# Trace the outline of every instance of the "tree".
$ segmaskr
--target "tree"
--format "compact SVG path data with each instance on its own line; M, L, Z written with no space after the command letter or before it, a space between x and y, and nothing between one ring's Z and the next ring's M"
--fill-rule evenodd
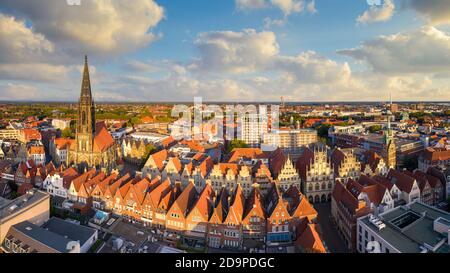
M249 145L247 144L243 141L238 139L233 139L235 140L232 140L228 147L227 152L228 153L230 153L233 149L238 148L249 148Z
M332 125L326 124L323 124L319 125L316 129L318 133L319 138L328 138L328 131L331 126Z
M378 132L382 130L382 126L380 125L374 125L369 127L369 131L370 133L374 133Z
M143 164L145 164L145 163L148 159L150 155L154 153L156 151L156 147L154 145L150 144L148 144L145 149L145 152L143 156Z
M75 138L75 135L73 131L70 127L65 128L62 132L62 137L65 138L71 138L71 139Z
M127 123L127 127L133 127L142 123L141 119L138 117L132 117Z
M418 161L417 157L413 156L408 156L410 157L405 158L404 163L404 167L411 171L417 169L418 165Z

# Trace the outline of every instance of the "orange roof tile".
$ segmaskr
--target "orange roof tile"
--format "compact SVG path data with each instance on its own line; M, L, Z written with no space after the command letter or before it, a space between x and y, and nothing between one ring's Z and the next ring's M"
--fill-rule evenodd
M317 225L313 224L308 224L303 232L298 239L297 238L296 244L301 246L304 250L308 252L321 253L326 253L326 250L320 237L317 231Z
M261 149L257 148L234 148L231 153L231 158L227 161L230 163L237 163L241 158L248 159L256 159L267 158L269 154L264 153Z
M106 150L116 143L106 128L105 124L101 122L96 124L96 128L93 148L94 152L102 152Z
M188 184L175 201L176 204L181 211L186 216L192 206L197 194L197 192L193 183L188 183Z
M74 141L74 140L66 138L56 138L54 141L56 148L60 150L70 149L71 146Z

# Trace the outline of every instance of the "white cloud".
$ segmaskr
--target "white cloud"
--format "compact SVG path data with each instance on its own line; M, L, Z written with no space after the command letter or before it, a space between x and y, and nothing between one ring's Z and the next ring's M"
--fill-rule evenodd
M287 18L277 19L273 19L269 17L266 17L263 22L264 22L264 27L265 29L269 29L273 26L281 27L285 25L287 21Z
M446 24L450 24L450 4L448 0L433 0L429 1L419 0L405 0L405 6L414 10L429 23L435 25Z
M381 36L365 42L360 46L355 48L342 50L338 51L339 54L345 55L366 63L376 72L388 74L417 73L437 73L450 71L450 35L447 33L432 27L425 26L420 29L387 36Z
M0 101L17 100L33 100L37 98L38 98L39 93L37 89L35 87L27 85L21 84L14 84L10 83L8 84L0 84Z
M306 8L309 13L313 14L317 13L317 10L315 4L315 0L313 0L307 4L307 8Z
M273 5L279 8L284 14L286 16L290 15L292 13L298 13L302 11L304 7L304 1L300 0L271 0L272 5Z
M265 8L267 5L265 1L267 0L235 0L236 6L239 10L259 9Z
M158 37L150 31L164 18L164 9L152 0L134 0L132 5L126 0L109 0L83 1L81 6L68 6L65 1L42 0L38 1L18 0L2 0L2 6L9 9L30 19L34 30L44 35L47 39L68 51L78 55L82 53L94 53L108 55L128 52L146 46Z
M25 26L25 22L16 20L17 19L12 16L5 15L0 13L0 62L29 62L42 57L54 51L54 45L41 34L35 33L30 29Z
M395 6L392 0L384 0L384 2L382 6L378 6L374 5L370 6L368 10L365 11L362 15L358 16L357 21L359 23L365 24L375 22L384 22L390 20L393 15L395 11Z
M310 51L308 52L304 52L296 56L280 56L276 62L273 68L287 73L295 77L297 81L304 83L335 83L341 81L348 81L351 76L351 70L347 63L341 64L321 56L315 52Z
M57 82L61 83L67 80L71 68L61 65L54 65L43 63L19 63L15 64L13 63L11 64L0 64L0 79L20 80L25 81L50 82Z
M226 71L234 73L250 72L260 69L268 64L272 58L278 54L279 49L274 32L258 32L252 29L247 29L241 32L225 31L200 33L195 43L200 53L200 59L191 66L191 69L199 69L207 71Z
M284 15L286 17L294 13L300 13L304 11L306 6L306 11L312 14L316 13L317 11L315 7L315 0L310 1L306 4L306 0L235 0L235 3L238 10L245 10L262 9L272 7L280 10Z
M230 31L201 33L195 43L199 50L200 54L200 58L193 63L190 67L192 71L200 70L204 73L224 72L237 73L271 72L286 73L294 77L299 81L306 83L313 82L336 82L344 80L348 80L351 76L351 72L347 63L340 64L324 57L313 51L304 52L294 56L284 56L279 54L279 46L277 42L275 33L267 31L259 32L252 29L248 29L241 32L234 32Z

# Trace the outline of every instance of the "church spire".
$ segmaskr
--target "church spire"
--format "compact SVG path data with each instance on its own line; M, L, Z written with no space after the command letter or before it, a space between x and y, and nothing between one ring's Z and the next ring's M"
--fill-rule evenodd
M92 96L90 80L88 64L87 56L85 56L84 68L83 72L80 98L79 102L77 134L82 134L93 135L95 131L95 108ZM82 147L88 146L92 143L91 139L85 143L89 143L89 145L83 145Z
M85 55L85 59L84 66L82 82L81 90L81 94L80 98L81 100L85 99L92 100L92 96L90 80L89 72L88 61L87 55Z

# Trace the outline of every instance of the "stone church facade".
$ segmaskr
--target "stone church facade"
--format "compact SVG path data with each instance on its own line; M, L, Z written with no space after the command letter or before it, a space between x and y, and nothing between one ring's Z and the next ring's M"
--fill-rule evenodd
M73 164L80 167L90 167L105 168L108 170L115 168L117 163L117 144L108 131L105 124L102 122L96 123L95 116L95 107L92 95L87 57L85 57L83 76L78 111L75 140L71 145L68 156L68 161Z

